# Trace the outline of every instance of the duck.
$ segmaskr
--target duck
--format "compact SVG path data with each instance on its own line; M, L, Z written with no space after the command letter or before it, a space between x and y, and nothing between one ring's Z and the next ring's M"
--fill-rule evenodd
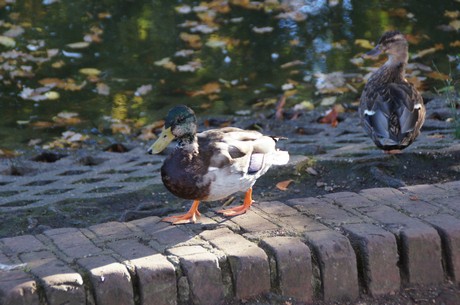
M386 62L371 75L363 90L360 100L359 113L361 123L365 131L377 147L388 153L397 153L411 145L418 136L425 120L426 110L422 97L413 84L405 80L406 67L408 63L408 42L402 33L398 31L388 31L383 34L373 49L364 55L368 58L374 58L383 53L388 56Z
M200 214L198 208L201 201L214 201L223 199L237 192L245 192L244 202L240 205L232 208L216 211L225 216L236 216L244 213L253 205L252 188L258 178L265 174L272 165L283 165L288 163L289 155L287 151L280 150L275 146L280 138L268 136L253 130L246 130L234 127L227 127L216 129L212 129L197 133L197 119L193 110L185 105L179 105L172 108L167 114L163 128L158 138L148 149L148 154L157 154L163 151L173 140L177 140L177 144L163 162L161 169L161 175L164 186L173 194L182 199L193 200L191 207L186 214L165 217L162 221L178 224L195 223Z

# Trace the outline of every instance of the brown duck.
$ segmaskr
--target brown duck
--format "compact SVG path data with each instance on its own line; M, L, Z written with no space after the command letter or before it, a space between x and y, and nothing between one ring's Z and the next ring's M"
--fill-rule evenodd
M276 139L257 132L230 127L215 129L197 133L197 122L193 110L186 106L181 105L175 107L170 110L165 120L165 125L157 141L149 148L148 152L155 154L164 150L172 140L177 139L178 143L171 154L165 160L161 169L162 180L168 191L181 198L194 200L191 208L186 214L164 218L163 220L175 224L194 222L200 214L198 208L200 201L209 201L220 200L240 191L246 192L244 203L239 206L217 212L227 216L232 216L244 213L249 209L252 203L252 187L258 178L265 174L272 165L282 165L288 162L290 156L287 152L276 149Z
M408 43L404 36L398 31L390 31L383 34L375 48L365 55L373 57L383 53L388 54L388 59L369 79L362 93L360 102L359 111L362 124L365 130L377 146L385 151L401 150L409 146L417 137L424 122L426 110L421 96L414 86L405 79L405 69L408 62Z

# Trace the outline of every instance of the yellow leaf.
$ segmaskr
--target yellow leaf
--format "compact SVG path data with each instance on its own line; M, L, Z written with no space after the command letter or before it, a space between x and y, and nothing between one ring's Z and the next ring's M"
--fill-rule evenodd
M448 11L446 10L444 14L444 16L445 16L451 19L455 19L460 17L460 11Z
M176 65L171 61L169 57L167 57L153 63L158 66L162 66L163 68L168 69L174 72L175 70L176 72Z
M87 48L90 44L89 42L83 41L82 42L78 42L67 44L67 48L68 47L72 49L82 49Z
M439 80L444 80L442 81L449 80L451 77L448 75L444 74L440 72L434 71L431 72L426 74L428 77Z
M101 71L95 68L83 68L79 70L79 72L85 75L94 76L100 75Z
M452 20L449 24L451 27L457 31L460 29L460 20L456 19L457 20Z
M456 40L456 41L450 43L450 46L453 47L460 47L460 40Z
M14 39L10 37L4 36L0 36L0 45L11 48L15 47L16 43Z
M364 39L356 39L355 41L355 45L357 45L363 48L368 49L373 49L374 47L368 40Z
M59 68L63 67L65 64L66 63L62 60L58 60L60 61L57 61L51 64L53 65L50 65L54 68L58 69Z
M180 38L184 41L189 44L189 46L195 49L197 49L201 48L202 44L200 36L196 34L190 34L185 32L181 32L183 33L180 33Z
M443 44L436 44L434 47L426 49L420 51L412 57L412 59L419 58L425 56L429 54L435 53L436 51L444 49L444 48Z
M289 188L287 187L294 181L291 179L283 181L277 183L276 186L279 190L285 191Z
M47 98L49 100L56 100L60 98L60 94L58 92L54 91L49 91L44 94Z

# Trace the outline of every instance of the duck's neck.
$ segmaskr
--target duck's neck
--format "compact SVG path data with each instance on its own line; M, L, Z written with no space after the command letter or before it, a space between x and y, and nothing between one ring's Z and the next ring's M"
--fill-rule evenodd
M190 135L185 135L179 139L178 140L178 146L179 148L188 152L198 152L198 143L197 138L195 134L188 134Z
M388 55L388 59L382 68L387 69L393 72L393 73L397 73L404 77L405 71L406 66L408 62L408 52L407 47L406 47L401 50L396 51L398 52L391 53Z

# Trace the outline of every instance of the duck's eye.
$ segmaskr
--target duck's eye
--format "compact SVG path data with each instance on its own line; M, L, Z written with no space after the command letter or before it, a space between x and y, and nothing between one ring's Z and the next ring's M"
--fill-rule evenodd
M177 118L177 123L181 124L182 123L185 121L185 117L181 116Z

